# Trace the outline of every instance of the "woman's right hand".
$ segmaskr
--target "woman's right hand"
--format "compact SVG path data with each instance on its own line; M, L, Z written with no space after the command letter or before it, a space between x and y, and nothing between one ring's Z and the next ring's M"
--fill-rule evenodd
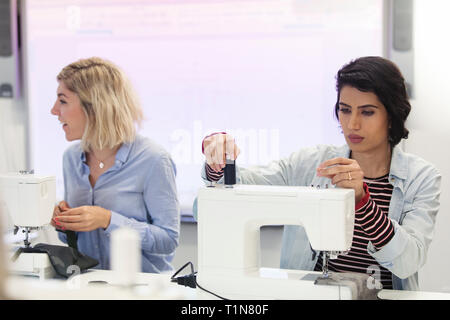
M241 151L235 143L234 137L228 134L224 133L216 133L208 136L204 138L203 143L203 152L206 158L207 163L214 171L218 172L222 170L225 166L227 157L228 158L235 161Z
M56 223L55 218L63 212L70 209L70 208L66 201L60 201L57 206L54 207L54 210L52 218L51 223L52 226L58 229L60 229L57 222Z

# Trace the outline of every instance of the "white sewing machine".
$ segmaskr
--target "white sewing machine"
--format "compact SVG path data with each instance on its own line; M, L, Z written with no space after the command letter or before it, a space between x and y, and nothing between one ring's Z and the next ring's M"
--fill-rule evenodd
M9 267L11 273L25 275L37 276L42 279L54 276L54 271L47 254L26 252L26 249L30 247L29 235L31 231L40 229L49 224L51 220L56 199L56 185L54 176L40 176L28 172L22 171L18 173L0 174L0 189L1 211L10 217L15 227L15 233L21 228L25 234L24 245L17 250L14 250L13 255L17 256L16 260L10 262Z
M200 286L222 297L230 299L350 299L356 296L350 287L323 282L317 285L317 279L325 279L329 276L325 259L323 272L265 268L260 268L260 227L267 225L300 225L304 227L313 250L326 252L325 258L336 256L338 252L349 250L352 242L354 222L354 191L350 189L331 188L327 189L319 189L312 187L265 186L251 185L236 185L231 188L221 186L200 188L198 199L198 268L197 281ZM206 298L214 298L211 294Z

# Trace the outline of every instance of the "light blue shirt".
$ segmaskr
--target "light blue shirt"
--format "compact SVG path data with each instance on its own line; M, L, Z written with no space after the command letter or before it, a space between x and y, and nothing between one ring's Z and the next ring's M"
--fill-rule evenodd
M369 241L368 252L381 265L393 273L393 289L400 290L419 290L418 271L426 262L428 249L433 237L436 218L440 204L439 200L440 192L441 175L435 167L419 157L404 152L398 147L394 147L392 154L389 181L394 187L390 203L388 215L394 225L395 235L384 247L377 251ZM307 148L294 153L290 157L278 161L274 161L267 166L256 166L249 168L236 168L237 183L262 185L323 186L330 183L330 179L316 176L316 168L326 160L338 157L349 157L350 151L347 145L339 147L323 145ZM290 269L313 270L319 257L318 252L313 252L303 227L299 226L284 226L280 263L281 268ZM204 167L201 173L202 179L208 184ZM194 216L196 213L196 203L194 203ZM217 182L223 184L223 177Z
M79 251L98 260L100 264L95 268L110 269L110 241L111 233L122 226L126 226L138 231L141 239L142 261L142 272L149 272L158 273L172 270L171 262L179 240L180 212L175 180L176 168L169 154L161 147L147 138L137 135L134 142L123 144L118 151L115 158L115 164L99 177L93 189L89 181L90 170L86 162L86 156L78 143L68 148L65 152L63 158L64 198L71 208L87 205L92 206L99 206L111 211L110 225L105 229L101 228L88 232L77 232ZM67 243L65 234L58 233L61 240Z

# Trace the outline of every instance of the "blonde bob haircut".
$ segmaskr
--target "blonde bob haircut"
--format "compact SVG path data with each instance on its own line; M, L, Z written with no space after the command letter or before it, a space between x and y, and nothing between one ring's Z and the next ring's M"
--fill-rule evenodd
M81 59L64 67L57 76L57 80L63 82L67 88L79 97L83 109L87 117L87 123L81 141L81 146L84 151L89 151L96 149L114 148L120 144L133 141L136 133L135 124L140 125L143 118L143 113L136 95L129 81L121 70L112 62L96 57Z

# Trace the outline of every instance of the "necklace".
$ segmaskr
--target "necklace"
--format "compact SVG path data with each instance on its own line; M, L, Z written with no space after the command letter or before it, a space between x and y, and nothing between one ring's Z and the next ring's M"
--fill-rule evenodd
M105 165L104 162L108 159L113 155L116 153L114 153L108 156L102 160L100 160L95 156L94 152L89 153L100 163L98 165L100 169L103 169Z

